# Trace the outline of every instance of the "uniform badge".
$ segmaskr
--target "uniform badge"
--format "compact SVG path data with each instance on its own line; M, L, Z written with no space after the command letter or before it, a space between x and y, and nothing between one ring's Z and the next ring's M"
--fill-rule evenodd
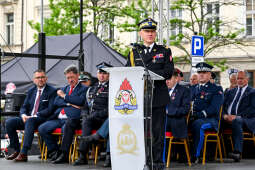
M103 85L100 89L99 88L96 94L98 96L104 89Z
M153 56L153 58L152 62L155 63L156 61L157 60L164 57L163 53L159 53L161 54L155 54L157 55Z
M115 104L114 109L118 111L119 113L124 114L131 114L138 108L136 98L136 96L128 80L125 77L125 79L122 83L118 92L115 98Z
M205 92L203 91L202 90L200 98L203 99L205 95Z
M170 63L172 60L172 55L170 55L169 57Z
M174 100L175 100L175 95L177 95L173 92L171 96L171 99Z

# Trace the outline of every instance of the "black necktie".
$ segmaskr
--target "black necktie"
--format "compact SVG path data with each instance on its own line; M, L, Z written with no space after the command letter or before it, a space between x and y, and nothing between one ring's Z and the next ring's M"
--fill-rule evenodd
M242 88L239 88L238 94L237 95L234 101L231 109L231 113L232 115L236 115L237 109L237 104L240 98L242 90Z
M146 47L146 54L149 53L150 47Z

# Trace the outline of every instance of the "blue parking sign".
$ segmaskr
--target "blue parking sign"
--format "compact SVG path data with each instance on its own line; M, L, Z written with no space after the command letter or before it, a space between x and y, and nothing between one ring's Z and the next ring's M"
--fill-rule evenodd
M192 45L191 52L191 56L204 56L204 37L202 36L192 36Z

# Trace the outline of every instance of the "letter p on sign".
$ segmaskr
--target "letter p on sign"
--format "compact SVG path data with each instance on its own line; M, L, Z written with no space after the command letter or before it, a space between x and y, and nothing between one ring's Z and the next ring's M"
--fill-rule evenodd
M200 36L192 36L192 42L191 55L194 56L204 56L204 37Z

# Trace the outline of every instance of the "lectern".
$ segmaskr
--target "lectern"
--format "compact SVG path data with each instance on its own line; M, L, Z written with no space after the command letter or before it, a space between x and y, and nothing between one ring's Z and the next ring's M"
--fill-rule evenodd
M109 127L112 170L142 170L147 168L151 169L152 155L152 148L151 141L152 135L151 126L152 104L154 80L163 80L164 78L150 71L146 71L144 67L114 67L112 68L103 69L110 73L109 84Z

